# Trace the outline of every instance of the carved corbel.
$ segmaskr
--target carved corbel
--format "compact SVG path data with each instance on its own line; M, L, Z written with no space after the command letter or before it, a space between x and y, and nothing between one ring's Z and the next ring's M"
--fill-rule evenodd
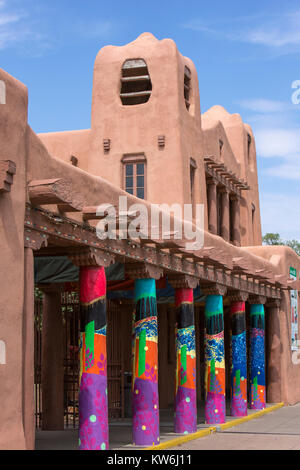
M243 291L239 291L235 290L236 291L231 291L227 292L227 296L228 296L231 302L245 302L247 301L249 297L249 293Z
M132 279L139 279L148 278L159 279L162 277L163 273L163 269L154 265L147 263L142 263L136 262L138 263L126 263L125 266L125 273Z
M281 303L281 299L278 299L268 298L266 302L266 307L276 308L280 308Z
M115 260L115 256L102 250L95 249L90 247L89 249L76 253L68 255L74 265L81 267L82 266L99 266L107 267L111 265Z
M201 292L205 295L219 295L223 296L226 294L227 288L225 285L214 283L210 284L209 284L202 286L201 284Z
M251 304L265 304L267 299L266 297L262 295L250 294L248 299L248 303Z
M0 193L5 192L10 192L11 188L11 186L13 183L13 176L16 172L16 165L13 161L7 160L0 160Z
M196 288L199 283L199 279L193 276L192 276L184 274L180 275L168 275L168 281L170 284L174 289L181 288L188 288L192 289Z

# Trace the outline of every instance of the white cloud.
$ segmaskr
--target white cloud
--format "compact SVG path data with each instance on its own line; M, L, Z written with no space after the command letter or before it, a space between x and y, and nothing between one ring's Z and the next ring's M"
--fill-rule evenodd
M5 0L0 0L0 49L4 49L11 46L12 44L20 42L27 38L31 34L28 30L24 25L23 19L27 17L27 14L22 11L8 11L8 2Z
M300 154L300 128L292 129L272 128L274 129L263 128L265 129L259 129L255 131L256 148L259 156L264 157L285 157L289 158L294 155Z
M234 17L231 21L227 20L220 22L212 21L208 22L195 18L182 24L184 28L217 36L221 36L227 40L243 42L258 45L262 45L274 49L284 49L285 53L294 52L294 48L298 49L300 45L300 10L296 10L280 14L275 14L267 11L260 15L251 16L238 19Z
M283 179L288 179L298 181L300 181L300 151L298 154L288 156L282 162L277 165L267 169L264 173L274 177L277 177Z
M297 184L291 185L291 187L289 194L275 193L261 193L260 198L260 203L262 227L262 233L264 234L268 232L275 233L279 233L282 239L287 240L296 239L300 240L300 197Z
M279 101L264 99L246 99L237 102L240 106L251 111L259 113L275 113L280 112L291 109L292 105Z

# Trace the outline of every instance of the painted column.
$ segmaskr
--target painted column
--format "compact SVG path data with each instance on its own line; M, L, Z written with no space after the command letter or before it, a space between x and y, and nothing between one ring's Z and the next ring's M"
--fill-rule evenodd
M80 297L81 319L80 364L79 412L79 450L108 450L108 412L107 389L107 364L106 341L106 280L104 267L92 266L80 267Z
M196 389L196 362L195 339L194 309L193 300L193 289L189 288L176 288L175 293L176 321L176 355L177 359L176 372L175 416L175 433L185 434L197 432L197 412Z
M250 408L259 410L266 407L265 378L265 325L264 304L252 304L250 310L250 366Z
M225 404L225 365L224 342L224 329L223 306L223 299L222 295L207 295L205 307L205 387L206 391L205 410L205 422L209 424L224 423L226 415Z
M158 344L156 290L155 279L151 278L135 279L135 288L134 292L135 308L133 320L133 374L132 391L133 395L132 399L133 413L133 443L140 446L159 445L159 411L158 388Z
M231 415L236 417L247 416L247 358L246 335L245 301L233 301L230 308L231 330Z

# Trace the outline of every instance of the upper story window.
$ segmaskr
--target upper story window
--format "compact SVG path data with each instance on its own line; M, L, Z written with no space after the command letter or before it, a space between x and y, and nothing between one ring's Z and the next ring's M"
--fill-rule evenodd
M250 156L251 144L252 140L250 134L247 134L247 151L248 161L250 161Z
M191 86L191 73L190 69L186 66L185 65L184 74L184 94L185 102L187 110L191 109L190 108L190 104Z
M145 199L146 195L146 159L144 155L128 155L123 157L122 161L123 165L123 189L129 193L138 197L138 198Z
M195 181L195 174L197 166L196 162L192 157L190 160L190 180L191 198L191 202L194 207L195 197L194 193Z
M120 97L123 105L135 105L144 103L148 101L151 95L152 85L146 62L142 59L132 59L125 61L122 67L121 88Z
M224 144L222 140L220 138L219 140L219 153L221 157L222 153L222 149Z

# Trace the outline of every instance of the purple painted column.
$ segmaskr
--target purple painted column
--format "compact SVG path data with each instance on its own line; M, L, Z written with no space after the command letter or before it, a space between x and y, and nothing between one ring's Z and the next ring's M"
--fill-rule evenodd
M133 337L133 391L132 403L133 409L133 444L141 446L150 446L159 444L159 411L158 388L158 378L157 317L156 290L155 279L147 278L135 280L135 286L134 297L135 303Z
M247 359L246 336L245 301L232 301L230 308L231 332L231 416L240 417L247 416Z
M81 321L80 366L79 411L79 450L104 450L108 449L108 413L107 390L107 366L106 343L106 280L104 267L92 266L80 267L80 297Z
M195 339L194 309L193 300L193 288L176 288L175 293L176 321L176 355L177 359L176 374L175 416L175 433L186 434L197 432L197 413L196 390L196 362Z

